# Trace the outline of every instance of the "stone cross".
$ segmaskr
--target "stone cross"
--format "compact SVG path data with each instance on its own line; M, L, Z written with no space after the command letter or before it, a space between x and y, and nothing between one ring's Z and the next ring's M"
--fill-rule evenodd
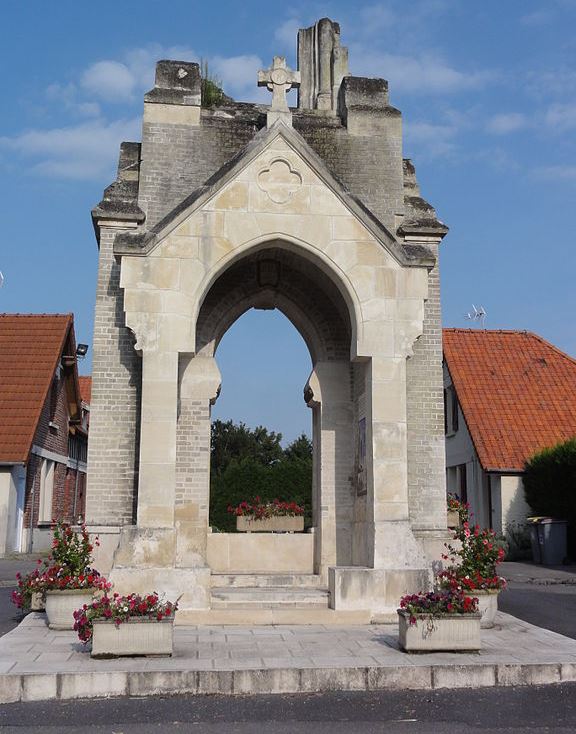
M300 72L292 70L288 68L284 57L275 56L273 60L273 64L271 68L267 70L260 70L258 73L258 86L266 86L273 94L271 107L267 117L268 127L278 119L282 119L286 124L291 125L291 115L286 98L286 93L293 87L298 87L300 84Z

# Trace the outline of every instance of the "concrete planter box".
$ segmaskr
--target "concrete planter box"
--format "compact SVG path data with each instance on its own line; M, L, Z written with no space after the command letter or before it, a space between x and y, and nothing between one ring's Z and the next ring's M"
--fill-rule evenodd
M416 624L410 625L410 614L403 610L398 610L399 624L399 643L402 649L408 652L455 651L477 651L481 648L480 635L481 613L467 614L446 614L431 619L429 615L421 614L416 614Z
M460 516L458 510L447 510L447 528L460 528Z
M171 656L173 652L173 619L163 619L159 621L147 618L134 618L117 625L112 621L104 620L94 620L93 625L93 631L91 656L95 658L108 658L124 656Z
M91 603L93 596L93 589L83 589L81 590L49 590L46 592L45 603L48 624L51 629L64 630L72 630L74 626L74 621L73 612L81 607L85 604Z
M481 629L489 629L494 627L494 623L497 611L498 611L498 596L500 592L499 590L479 590L467 592L468 595L478 598L478 609L482 616L481 623Z
M304 528L304 516L282 516L259 519L255 519L249 516L237 516L236 521L237 532L303 532Z
M39 592L34 592L31 596L30 611L35 612L40 612L45 610L45 603L43 594Z

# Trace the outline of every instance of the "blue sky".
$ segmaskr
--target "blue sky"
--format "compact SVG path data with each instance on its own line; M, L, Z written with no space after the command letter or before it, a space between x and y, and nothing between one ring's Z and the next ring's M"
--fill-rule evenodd
M3 103L0 127L0 268L6 280L0 292L0 312L75 312L77 339L91 343L97 252L89 213L114 174L120 140L139 140L143 94L152 84L156 58L207 59L230 95L241 100L266 100L266 91L256 87L256 70L268 66L274 54L284 54L294 67L296 31L325 15L341 22L343 43L349 47L352 74L388 78L392 103L403 111L406 156L414 160L423 193L451 229L442 246L443 313L445 326L470 326L465 317L473 303L487 309L487 327L527 329L536 332L570 354L576 355L574 278L576 270L575 239L571 217L576 196L576 0L482 0L428 0L377 2L298 2L274 4L260 0L210 3L179 0L129 0L92 3L3 0L0 92ZM291 438L310 425L300 396L309 370L309 358L298 334L278 315L252 312L239 321L224 338L218 356L225 382L216 414L268 425ZM253 339L249 348L241 348L246 337Z

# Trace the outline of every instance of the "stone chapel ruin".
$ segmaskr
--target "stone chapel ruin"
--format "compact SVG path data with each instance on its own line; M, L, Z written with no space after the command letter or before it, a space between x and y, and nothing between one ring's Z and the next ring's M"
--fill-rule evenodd
M395 611L401 594L430 587L432 566L446 538L442 369L438 247L447 230L420 194L412 161L402 158L402 114L390 104L386 80L351 76L338 24L326 18L298 34L298 71L292 71L280 56L253 81L271 91L270 106L224 101L220 107L202 108L199 64L179 61L158 61L154 88L144 96L142 141L122 143L117 176L92 214L99 248L86 522L101 536L103 557L118 591L161 591L173 598L182 594L180 619L190 622L311 622L383 620ZM209 526L210 410L219 393L218 343L229 327L248 309L280 309L301 333L311 353L313 368L303 394L313 414L313 532L288 534L213 534ZM288 108L286 91L298 87L298 107Z

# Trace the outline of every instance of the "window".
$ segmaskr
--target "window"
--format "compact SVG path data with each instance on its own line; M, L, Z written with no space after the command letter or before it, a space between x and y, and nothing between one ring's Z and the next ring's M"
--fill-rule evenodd
M47 459L43 459L40 472L40 487L39 508L38 523L50 523L52 520L52 503L54 484L54 480L55 462Z
M458 431L458 402L455 390L453 384L444 389L444 429L446 435L452 435Z

